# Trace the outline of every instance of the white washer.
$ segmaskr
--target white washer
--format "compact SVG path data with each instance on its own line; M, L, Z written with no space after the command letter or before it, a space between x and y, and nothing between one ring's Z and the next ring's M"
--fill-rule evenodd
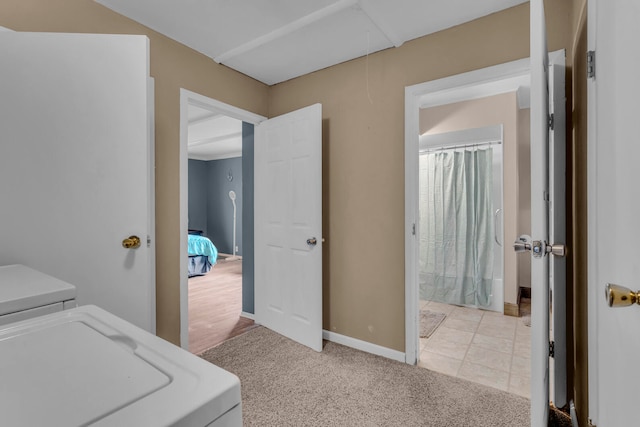
M0 325L2 325L75 307L76 288L72 285L23 265L14 265L0 266Z
M95 306L82 306L76 308L18 322L0 327L0 411L3 425L20 426L77 426L90 424L100 426L242 426L240 383L236 376Z

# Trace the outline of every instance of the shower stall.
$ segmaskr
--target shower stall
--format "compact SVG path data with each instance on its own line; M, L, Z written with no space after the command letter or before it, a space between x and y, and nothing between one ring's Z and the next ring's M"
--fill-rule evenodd
M435 134L424 134L420 138L419 175L419 242L419 299L504 312L503 257L502 125L494 126Z

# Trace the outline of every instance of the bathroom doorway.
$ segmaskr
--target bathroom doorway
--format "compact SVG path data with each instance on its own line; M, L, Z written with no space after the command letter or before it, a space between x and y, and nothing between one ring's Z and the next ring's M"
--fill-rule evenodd
M518 317L504 316L504 259L503 150L505 143L525 151L528 144L526 135L518 135L517 127L526 127L529 110L518 106L516 93L508 93L452 104L421 109L421 129L419 167L420 208L419 229L419 257L420 341L419 366L529 397L530 372L529 325ZM501 124L466 129L467 123L479 124L484 122Z
M416 238L407 239L407 362L412 363L412 356L420 366L525 396L529 395L531 357L530 328L522 316L528 302L522 298L522 289L530 288L529 258L516 256L509 243L530 230L529 207L530 193L528 88L530 79L527 59L487 69L456 77L462 82L436 81L407 88L407 135L417 134L417 139L407 138L406 212L410 233L415 223ZM444 166L453 172L456 158L474 175L484 170L484 179L466 182L475 190L461 193L457 187L461 180L445 182L448 187L428 190L427 181L420 173L431 173L431 181L441 179ZM466 213L444 211L444 199L450 202L456 197L466 199ZM433 202L439 201L441 212L432 212L423 197L430 194ZM447 226L454 235L468 237L446 241L443 236ZM462 231L467 220L471 220L472 238ZM431 323L431 330L421 334L421 323ZM458 178L464 177L467 172L458 172ZM457 210L451 202L447 209ZM430 322L421 321L436 316Z

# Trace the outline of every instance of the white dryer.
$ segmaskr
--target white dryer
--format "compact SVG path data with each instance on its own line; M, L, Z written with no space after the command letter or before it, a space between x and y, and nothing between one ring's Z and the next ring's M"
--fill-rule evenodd
M14 265L0 266L0 325L76 307L76 289L73 285L23 265Z
M242 426L240 383L236 376L95 306L82 306L76 308L18 322L0 327L0 412L3 425L20 426L82 426L86 425L107 426Z

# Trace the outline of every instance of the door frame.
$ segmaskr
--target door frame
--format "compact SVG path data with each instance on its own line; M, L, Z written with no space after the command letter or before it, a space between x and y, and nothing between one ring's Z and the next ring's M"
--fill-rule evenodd
M521 59L435 80L405 87L405 363L413 365L417 364L419 348L418 327L419 317L418 242L416 237L419 233L418 193L419 189L418 157L419 153L419 111L421 107L442 105L515 91L522 83L530 81L530 58ZM553 58L564 55L564 50L559 50L548 54Z
M597 95L595 78L587 78L587 171L587 218L587 297L588 367L588 419L599 420L599 397L600 389L598 379L598 316L597 302L602 296L602 286L597 284L597 250L598 246L597 235L598 188L597 125ZM594 0L587 0L587 51L596 51L597 31L596 33L598 1Z
M405 359L406 363L415 365L419 359L418 317L419 307L419 286L418 271L419 243L417 238L419 230L419 112L421 107L431 107L480 98L515 91L523 84L528 84L530 72L529 58L511 62L406 87L405 92Z
M179 178L179 190L180 194L179 201L180 207L179 211L180 227L180 315L180 346L188 351L189 340L188 329L188 273L187 269L188 263L187 245L188 217L188 106L193 105L210 111L214 113L225 115L257 126L268 118L197 93L181 88L180 93L180 119Z

